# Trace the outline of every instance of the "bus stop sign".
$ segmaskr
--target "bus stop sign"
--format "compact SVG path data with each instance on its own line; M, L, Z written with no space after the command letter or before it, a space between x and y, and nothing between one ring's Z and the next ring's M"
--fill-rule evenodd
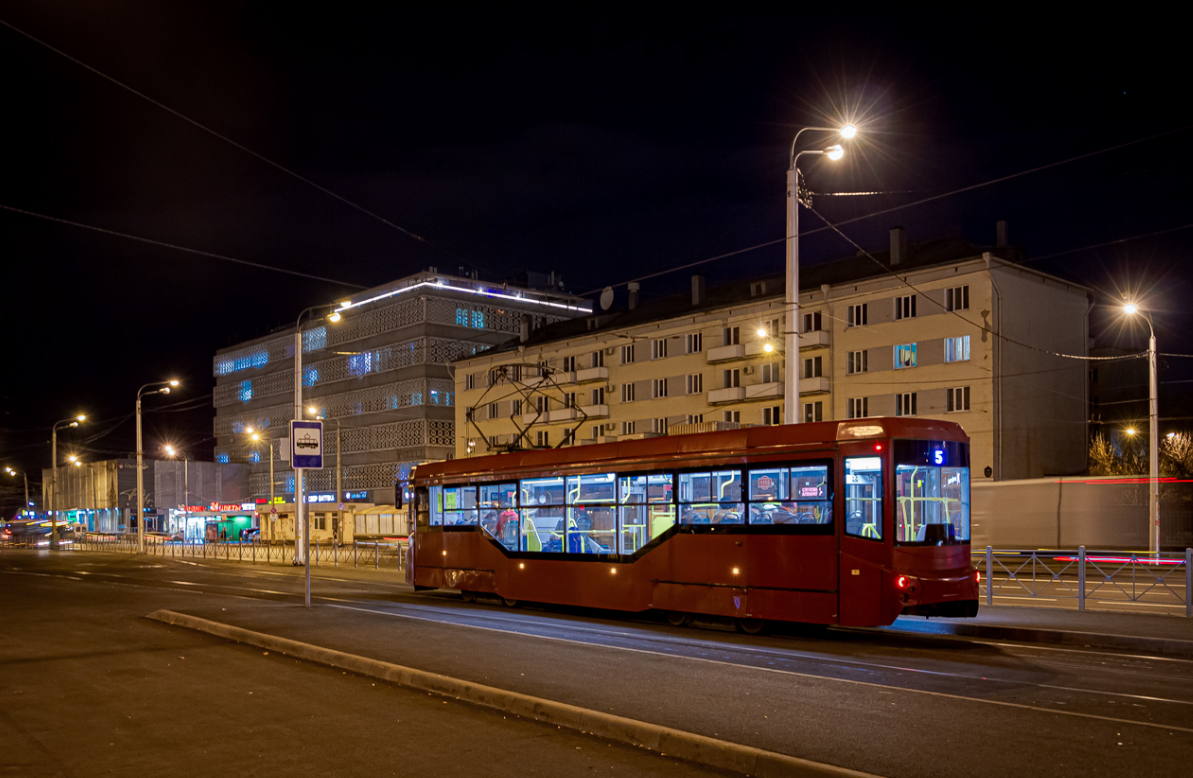
M296 421L291 421L291 459L292 467L299 469L323 469L323 427L321 421Z

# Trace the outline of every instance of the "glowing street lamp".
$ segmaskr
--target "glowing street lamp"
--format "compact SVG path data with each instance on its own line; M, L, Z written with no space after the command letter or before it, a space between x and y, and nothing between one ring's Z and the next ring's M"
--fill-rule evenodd
M1132 302L1126 302L1123 306L1123 311L1128 315L1140 314L1147 322L1149 327L1148 359L1149 371L1149 472L1149 550L1158 556L1161 550L1158 487L1159 464L1158 447L1158 383L1155 333L1151 317Z
M22 513L27 510L30 506L27 475L24 471L20 471L20 473L23 477L24 481L25 499L24 507ZM10 467L6 467L5 470L10 476L15 477L19 472Z
M167 381L153 382L144 385L137 392L135 409L136 421L136 448L137 468L136 472L137 490L136 506L138 547L138 553L145 553L144 528L143 452L142 439L142 397L157 394L169 394L172 388L179 387L180 383L176 378ZM149 391L145 391L151 387L160 387Z
M840 160L844 155L844 148L839 144L822 149L808 149L797 152L796 148L800 135L807 131L837 133L844 139L848 140L856 136L857 128L850 124L840 128L812 127L801 128L796 134L792 143L787 176L787 223L786 310L787 324L785 328L784 411L784 423L789 424L799 423L798 357L799 351L799 225L800 179L798 160L802 155L823 155L834 161Z
M74 428L86 420L86 415L80 414L74 417L58 421L52 426L52 471L50 493L50 504L49 508L51 515L51 548L57 548L58 540L57 503L56 499L58 462L56 452L56 439L58 430L64 428Z

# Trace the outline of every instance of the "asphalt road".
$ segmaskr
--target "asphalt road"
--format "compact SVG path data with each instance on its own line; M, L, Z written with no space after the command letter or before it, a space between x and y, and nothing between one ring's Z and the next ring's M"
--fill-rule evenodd
M0 646L0 691L6 728L14 720L34 738L47 730L23 723L68 720L72 736L96 720L122 724L112 711L78 710L70 687L86 688L128 666L138 670L124 678L132 702L144 695L170 700L173 666L153 672L144 663L175 651L152 648L163 641L203 647L214 670L183 681L199 701L162 718L181 733L172 742L192 755L214 725L224 759L246 759L260 741L253 729L284 720L288 732L271 738L286 769L299 770L295 753L357 753L376 745L408 758L455 759L461 749L429 749L426 730L415 740L389 706L430 699L389 688L376 708L372 683L137 620L155 608L168 608L269 633L818 761L889 776L1123 775L1184 774L1193 744L1193 661L939 637L897 636L869 631L790 632L753 637L566 610L509 609L443 594L414 594L396 577L340 569L315 572L315 608L302 609L299 571L282 568L79 553L0 552L0 604L6 639ZM344 726L295 730L305 705L324 698L323 682ZM559 774L540 744L512 749L544 774ZM270 699L264 716L250 715L257 700L226 706L245 687ZM39 645L58 657L37 682L15 668L39 666ZM422 708L409 713L450 743L460 731L439 728ZM469 721L505 731L494 714L468 708ZM231 708L242 721L219 728L214 712ZM9 693L25 684L41 683L42 695ZM577 735L551 730L551 747ZM440 763L438 775L472 772ZM79 644L89 647L76 656L63 647ZM451 703L451 723L466 706ZM311 696L289 694L291 688L307 688ZM491 739L464 736L469 746ZM93 736L84 752L100 748Z

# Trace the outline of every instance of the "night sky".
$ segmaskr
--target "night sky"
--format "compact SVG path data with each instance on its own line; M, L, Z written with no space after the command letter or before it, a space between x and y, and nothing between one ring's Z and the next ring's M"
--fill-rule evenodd
M0 218L8 334L0 416L0 459L36 476L49 464L49 425L81 411L95 421L59 439L91 460L127 454L134 448L133 405L140 384L178 376L185 389L146 402L146 451L171 441L204 460L211 457L211 360L216 350L292 322L300 309L427 268L476 270L483 279L500 280L525 270L561 272L569 292L584 293L729 252L751 251L642 282L644 297L675 293L698 271L715 281L782 269L786 154L796 128L853 121L861 131L839 164L815 158L801 167L817 193L878 192L867 196L816 198L816 209L869 249L884 249L890 226L905 226L912 242L952 236L991 245L997 219L1009 219L1011 238L1037 267L1090 285L1102 307L1135 291L1155 313L1160 352L1193 353L1189 308L1193 214L1189 195L1193 114L1188 107L1186 40L1153 14L1101 22L981 10L952 15L851 6L813 11L693 14L696 6L667 5L668 13L585 5L543 9L436 4L434 10L394 11L177 1L97 3L0 2L0 61L5 77ZM24 32L380 217L364 214L11 29ZM235 264L16 213L13 208L328 279L323 281ZM809 264L855 253L842 238L823 232L803 238L800 256ZM1093 318L1106 343L1130 344L1101 306ZM987 186L977 185L1084 155L1093 156ZM1180 360L1168 360L1161 380L1184 380ZM968 191L867 218L858 218L976 185ZM1193 415L1162 406L1161 416ZM820 224L805 211L804 230Z

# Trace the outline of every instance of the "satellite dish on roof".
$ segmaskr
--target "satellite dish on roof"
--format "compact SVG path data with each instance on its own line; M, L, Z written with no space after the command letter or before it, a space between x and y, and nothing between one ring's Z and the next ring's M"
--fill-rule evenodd
M614 292L611 286L607 286L601 293L599 300L601 309L607 311L612 306L614 299Z

